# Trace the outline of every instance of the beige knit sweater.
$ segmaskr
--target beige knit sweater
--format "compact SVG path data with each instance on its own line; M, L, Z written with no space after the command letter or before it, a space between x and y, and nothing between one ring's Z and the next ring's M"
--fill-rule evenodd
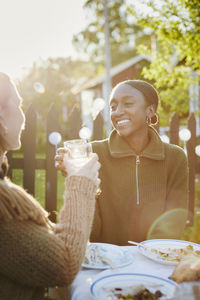
M19 206L20 199L16 205L15 200L11 202L9 197L5 197L5 188L11 195L19 187L0 179L0 299L5 300L28 300L32 299L37 300L44 299L44 287L63 286L70 285L80 268L84 257L86 245L89 238L93 218L95 203L95 196L97 187L89 178L78 176L72 176L66 179L66 189L63 206L59 215L59 223L55 226L48 221L38 222L42 214L45 221L45 213L35 200L29 196L26 199L32 207L27 214L27 218L24 217L24 200L21 196L23 206ZM34 212L37 214L40 209L39 216L34 221ZM23 193L27 194L22 189L18 189L18 194Z

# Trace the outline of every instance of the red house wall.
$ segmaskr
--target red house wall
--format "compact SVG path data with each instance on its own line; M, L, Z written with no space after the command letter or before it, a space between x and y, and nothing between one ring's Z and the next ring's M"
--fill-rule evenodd
M112 77L112 87L113 87L120 82L126 80L135 78L134 77L134 76L136 73L137 68L137 64L131 66L125 70Z

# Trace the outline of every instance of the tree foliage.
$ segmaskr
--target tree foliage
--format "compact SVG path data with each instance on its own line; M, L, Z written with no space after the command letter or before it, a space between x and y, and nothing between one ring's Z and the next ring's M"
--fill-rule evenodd
M127 0L108 0L109 21L110 41L110 45L112 61L113 66L122 62L132 57L136 54L135 46L137 42L142 40L143 44L149 44L150 39L148 34L145 34L141 26L135 23L135 18L126 10ZM90 21L87 27L73 38L73 43L79 53L81 52L96 64L101 66L104 65L105 55L105 37L104 28L105 24L104 1L100 0L92 1L94 0L86 0L84 6L85 11Z
M44 116L50 106L51 103L55 103L56 106L59 110L64 104L69 108L73 105L75 101L75 97L73 92L73 88L78 84L91 77L94 72L92 64L83 61L77 60L72 60L69 56L68 58L60 57L57 58L49 58L46 60L39 60L36 62L34 62L32 67L27 74L22 79L18 84L19 89L22 96L24 100L24 105L25 109L32 103L41 116Z
M152 57L152 62L148 68L145 68L143 72L146 79L155 81L155 85L159 89L162 102L162 108L169 111L177 111L180 116L186 116L188 112L189 93L188 92L189 87L197 81L199 81L200 69L200 1L196 0L141 0L139 1L132 1L128 9L136 18L138 23L144 28L149 28L156 37L157 44L154 52L147 46L141 45L137 48L140 53L147 54ZM195 76L190 75L195 72Z
M69 116L75 105L80 106L79 100L76 96L74 89L85 82L94 74L93 65L87 62L79 60L73 60L70 58L59 57L57 58L49 58L46 60L39 60L33 63L32 67L20 81L16 82L21 95L23 99L23 108L25 112L31 103L35 110L39 122L37 122L38 131L37 136L38 147L39 151L44 151L46 139L44 129L46 126L47 114L52 103L54 103L58 111L59 118L60 118L59 122L61 126L59 130L63 136L67 135L67 131L69 120Z

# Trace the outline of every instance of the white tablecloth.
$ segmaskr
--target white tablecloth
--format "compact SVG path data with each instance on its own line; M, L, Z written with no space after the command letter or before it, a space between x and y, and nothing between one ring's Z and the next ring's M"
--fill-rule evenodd
M143 273L157 276L167 278L173 273L174 266L170 266L165 264L157 263L147 258L141 254L139 252L135 246L127 246L123 248L126 248L130 250L133 256L133 263L125 267L111 270L99 270L83 269L79 272L72 285L71 290L71 300L91 300L92 298L90 294L90 286L94 279L96 280L97 278L107 274L111 272L115 273L116 272L120 272Z

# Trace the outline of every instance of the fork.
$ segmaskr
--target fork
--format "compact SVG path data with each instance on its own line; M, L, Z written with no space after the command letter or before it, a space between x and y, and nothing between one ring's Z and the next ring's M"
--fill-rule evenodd
M129 244L138 245L145 248L150 248L140 243L132 241L128 241Z
M146 250L154 250L154 248L150 247L147 246L137 242L132 241L128 241L129 244L138 245L142 247ZM162 253L168 255L169 253L169 251L161 251Z

